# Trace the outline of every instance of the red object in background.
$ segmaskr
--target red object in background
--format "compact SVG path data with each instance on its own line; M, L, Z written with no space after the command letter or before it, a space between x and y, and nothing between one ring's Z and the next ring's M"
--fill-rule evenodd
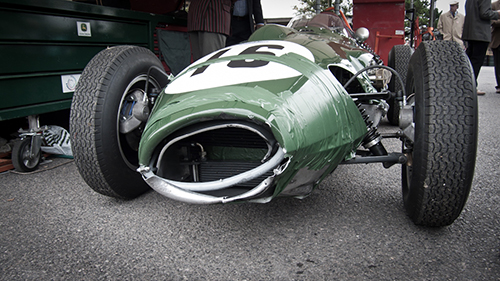
M405 44L404 36L405 0L353 0L353 26L355 30L361 27L365 27L369 29L370 33L370 38L365 42L380 56L386 65L388 61L388 55L391 49L395 45Z

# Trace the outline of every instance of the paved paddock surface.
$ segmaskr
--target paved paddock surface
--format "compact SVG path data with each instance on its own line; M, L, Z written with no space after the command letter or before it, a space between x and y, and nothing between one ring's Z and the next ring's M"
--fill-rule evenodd
M495 84L492 67L483 67L479 87L488 93L478 98L480 120L478 157L472 191L464 212L452 226L441 228L416 227L405 215L401 198L400 167L396 166L386 170L380 164L341 166L309 197L303 200L289 198L279 199L266 204L212 205L208 206L190 205L172 201L152 191L132 201L122 201L102 196L92 191L81 178L72 160L57 158L33 174L0 173L0 280L364 280L500 280L500 197L499 170L500 112L500 94L493 93Z

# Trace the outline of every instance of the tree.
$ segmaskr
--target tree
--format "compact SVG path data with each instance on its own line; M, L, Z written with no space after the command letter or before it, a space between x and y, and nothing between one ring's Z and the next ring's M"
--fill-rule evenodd
M430 16L430 2L427 0L413 0L413 4L415 11L417 17L418 15L419 21L419 25L422 26L424 25L429 26ZM439 17L441 14L438 9L434 8L434 22L433 26L436 28ZM405 9L408 10L411 8L411 4L412 0L405 0Z
M294 6L294 8L293 9L297 11L296 14L300 16L300 15L304 15L309 16L316 14L316 5L317 1L315 0L300 0L301 4L300 6ZM347 15L352 13L352 0L341 0L340 3L340 7L343 13ZM327 8L331 7L335 4L335 0L321 0L320 5L320 11L322 11L326 9Z
M419 24L428 26L430 18L430 1L426 0L413 0L413 4L415 9L416 14L419 18ZM301 4L300 6L294 6L297 15L308 15L310 16L316 14L316 0L300 0ZM340 6L343 13L347 15L352 15L353 5L352 0L341 0ZM335 4L335 0L321 0L320 9L321 11ZM437 22L441 13L435 8L434 17L435 21L433 27L437 26ZM405 6L406 10L410 9L412 0L405 0ZM409 26L409 22L407 25Z

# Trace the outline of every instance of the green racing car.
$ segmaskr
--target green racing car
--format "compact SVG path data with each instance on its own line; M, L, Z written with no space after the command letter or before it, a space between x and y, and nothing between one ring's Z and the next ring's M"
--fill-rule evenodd
M447 41L424 41L416 50L404 45L393 46L387 67L363 42L369 36L365 27L353 32L340 17L332 13L322 13L309 20L296 20L287 26L267 25L257 30L247 42L216 51L191 64L176 76L167 75L157 57L147 49L135 46L115 46L102 51L93 58L82 73L73 98L70 120L72 149L79 172L90 187L100 194L120 198L135 198L151 188L169 198L187 203L202 204L241 202L265 203L279 196L306 197L341 164L382 163L385 168L401 164L403 199L408 215L417 225L436 226L449 225L459 216L467 200L473 179L476 155L478 118L475 80L467 56L456 43ZM401 151L388 152L382 143L385 138L401 139ZM394 132L379 133L377 126L386 115L394 126Z

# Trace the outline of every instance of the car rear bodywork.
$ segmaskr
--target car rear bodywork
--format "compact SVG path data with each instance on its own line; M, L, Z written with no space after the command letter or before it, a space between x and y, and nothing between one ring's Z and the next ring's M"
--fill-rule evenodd
M352 158L368 131L366 121L349 92L376 92L367 74L358 75L358 79L347 88L342 85L358 71L374 62L372 54L360 48L354 39L324 27L311 25L297 29L274 25L269 25L258 30L247 43L229 47L210 54L191 65L174 78L158 97L141 138L139 149L139 171L150 186L161 194L176 200L202 204L241 201L266 202L279 195L301 197L306 196L343 161Z

